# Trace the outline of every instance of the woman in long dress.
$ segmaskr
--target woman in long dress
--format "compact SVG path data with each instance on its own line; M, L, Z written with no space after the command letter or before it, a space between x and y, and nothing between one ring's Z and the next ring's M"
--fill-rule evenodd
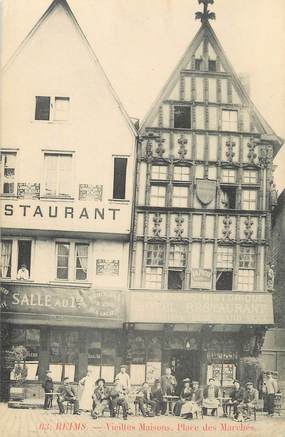
M79 403L81 411L82 410L87 411L91 411L92 409L92 397L94 390L94 385L95 383L90 371L88 371L86 376L82 378L79 382L79 388L81 388L81 393Z

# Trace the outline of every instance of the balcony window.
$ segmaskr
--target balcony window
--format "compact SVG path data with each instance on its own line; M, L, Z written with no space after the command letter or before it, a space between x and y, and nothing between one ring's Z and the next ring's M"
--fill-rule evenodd
M222 110L222 130L227 131L237 131L238 129L238 111L232 110Z
M44 156L45 171L44 178L44 195L50 197L71 197L72 189L73 172L72 169L72 154L50 153L45 153Z
M172 201L172 206L175 207L187 207L188 205L188 187L173 186Z
M165 207L166 199L166 188L165 186L157 185L153 185L151 186L150 197L150 206Z
M1 189L1 194L12 195L18 194L16 192L16 152L1 152L1 161L0 163L1 167L0 171Z
M191 128L191 107L189 106L184 106L180 105L178 106L174 106L174 128L189 129Z

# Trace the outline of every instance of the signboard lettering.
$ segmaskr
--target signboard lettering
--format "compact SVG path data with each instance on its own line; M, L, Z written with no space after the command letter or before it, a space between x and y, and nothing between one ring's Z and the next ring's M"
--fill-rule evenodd
M212 270L210 269L194 268L192 269L191 280L191 288L206 289L211 289L212 283Z

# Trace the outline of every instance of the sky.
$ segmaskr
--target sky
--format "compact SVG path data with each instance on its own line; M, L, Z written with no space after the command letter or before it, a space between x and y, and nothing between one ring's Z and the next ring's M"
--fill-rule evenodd
M199 28L200 22L194 19L195 12L203 9L197 0L69 0L69 4L86 36L94 49L103 67L126 110L131 117L142 120ZM251 98L278 136L285 138L285 0L217 0L210 7L216 14L216 20L212 25L228 57L237 73L249 74L251 87ZM49 6L52 0L0 0L2 7L2 65L6 62L25 36ZM277 167L275 171L275 180L280 193L285 187L285 144L276 157L274 163Z

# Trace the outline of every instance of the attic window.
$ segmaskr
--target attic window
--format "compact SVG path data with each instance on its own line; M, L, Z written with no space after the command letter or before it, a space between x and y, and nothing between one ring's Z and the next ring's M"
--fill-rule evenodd
M189 129L191 128L191 107L189 106L184 106L178 105L180 106L174 106L174 128Z
M195 70L197 71L201 71L202 69L202 59L195 59Z
M216 60L209 60L208 63L208 70L211 72L216 72L217 70L217 64Z

